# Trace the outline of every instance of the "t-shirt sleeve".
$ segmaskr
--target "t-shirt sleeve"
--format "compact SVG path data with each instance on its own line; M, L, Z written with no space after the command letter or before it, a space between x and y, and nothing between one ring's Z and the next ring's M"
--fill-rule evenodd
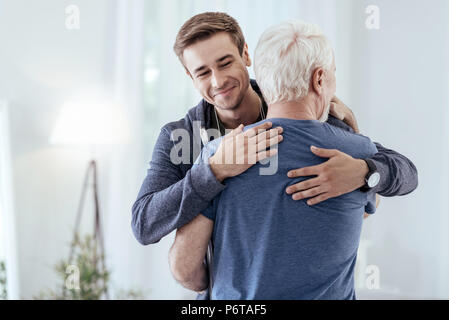
M367 194L367 203L365 207L365 212L368 214L374 214L376 211L376 194L374 193L371 193Z
M200 213L207 218L212 219L210 220L215 220L216 213L215 206L215 200L214 200L210 202L210 204L207 209L204 210Z

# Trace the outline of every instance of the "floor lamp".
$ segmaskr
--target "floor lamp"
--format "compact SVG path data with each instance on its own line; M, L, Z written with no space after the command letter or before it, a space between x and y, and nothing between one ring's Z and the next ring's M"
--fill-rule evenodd
M119 109L111 103L96 101L91 102L81 101L73 101L64 105L58 118L50 140L51 144L64 145L81 145L93 147L98 147L107 144L115 144L121 142L124 136L123 123L123 116L119 113ZM94 157L89 163L86 170L76 217L73 240L70 248L69 259L70 265L73 261L76 246L75 241L79 232L84 205L86 201L86 195L91 188L92 191L94 210L94 228L93 239L94 243L93 262L95 267L99 267L103 272L107 269L104 260L105 252L98 192L98 181L97 162ZM107 288L105 285L105 298L110 299ZM64 285L63 293L64 297L66 293L66 288Z
M69 260L68 259L69 265L73 263L73 258L75 251L76 243L75 241L79 231L83 209L85 201L86 194L89 188L89 179L92 175L93 200L94 202L94 230L93 234L94 246L94 253L93 262L95 267L99 266L104 273L106 269L104 258L105 254L103 236L101 222L98 192L97 164L96 160L91 160L86 171L76 218L74 233L70 249ZM105 283L105 293L106 299L109 299L108 289ZM65 285L63 292L65 298L66 290ZM98 254L100 258L97 258L97 246L99 250Z

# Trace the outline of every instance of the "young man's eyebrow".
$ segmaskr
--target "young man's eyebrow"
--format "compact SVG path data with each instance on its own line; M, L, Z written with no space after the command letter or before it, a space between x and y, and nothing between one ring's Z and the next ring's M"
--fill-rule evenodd
M200 68L195 69L193 73L196 74L201 71L205 69L207 67L203 65L204 66L198 67Z
M216 60L216 63L219 63L229 58L233 59L233 55L229 54L226 55ZM193 73L196 74L201 71L207 68L206 67L204 64L203 66L201 66L196 69L195 69Z
M228 58L232 58L234 57L230 54L228 54L216 60L217 63L221 62L227 59Z

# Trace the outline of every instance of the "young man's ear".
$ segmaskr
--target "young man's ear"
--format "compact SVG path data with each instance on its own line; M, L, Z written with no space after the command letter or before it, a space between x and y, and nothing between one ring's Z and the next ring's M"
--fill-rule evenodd
M314 71L312 79L312 85L313 89L317 94L321 94L323 90L322 88L324 79L324 72L323 68L318 68Z
M250 67L252 64L252 63L251 59L249 55L249 51L247 43L245 43L242 54L242 57L245 63L246 67Z

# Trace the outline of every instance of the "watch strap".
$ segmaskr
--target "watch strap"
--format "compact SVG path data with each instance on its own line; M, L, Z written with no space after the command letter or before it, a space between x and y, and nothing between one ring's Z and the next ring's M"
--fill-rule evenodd
M366 176L365 177L365 185L360 188L361 191L366 192L372 189L368 186L368 181L370 177L373 173L377 172L377 168L373 161L370 159L363 159L367 164L368 168L368 172Z

